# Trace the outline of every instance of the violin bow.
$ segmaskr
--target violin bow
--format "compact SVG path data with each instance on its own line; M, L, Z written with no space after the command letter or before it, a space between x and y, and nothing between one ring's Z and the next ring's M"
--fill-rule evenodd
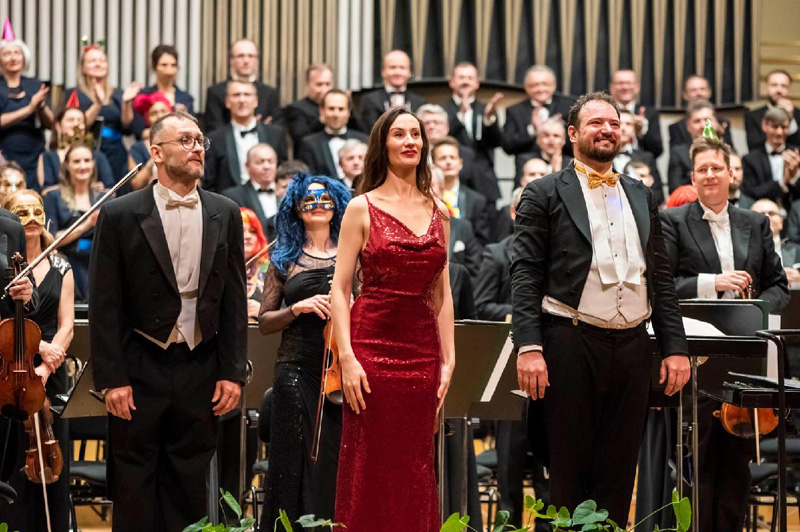
M40 429L39 412L33 414L34 428L36 437L40 470L40 476L44 501L46 520L48 532L52 532L48 496L46 488L47 484L46 480L41 441Z
M253 263L262 257L274 246L278 239L275 239L257 253L248 259L245 264L245 268L247 268Z
M142 162L136 166L117 183L110 189L75 222L69 227L44 250L34 259L30 261L28 265L7 284L3 290L3 298L7 295L11 286L19 280L25 277L43 260L58 247L63 240L86 220L95 211L106 201L112 197L116 192L136 175L142 167Z

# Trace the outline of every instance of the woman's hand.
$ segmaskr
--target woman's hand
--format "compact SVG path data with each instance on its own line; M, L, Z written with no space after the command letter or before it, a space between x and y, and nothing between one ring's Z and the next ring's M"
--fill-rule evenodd
M440 377L439 386L437 392L438 405L437 406L437 417L438 419L439 412L443 405L449 388L454 369L454 365L442 364L440 372Z
M54 373L63 362L66 356L66 352L61 346L43 341L40 341L39 348L39 352L43 360L43 364L49 369L50 373Z
M290 308L295 316L306 313L314 313L322 319L326 319L330 316L331 306L331 299L329 294L319 294L306 299L305 299L293 304Z
M346 401L354 411L357 414L366 409L363 392L371 393L366 374L363 368L352 353L348 354L340 353L339 360L341 370L342 386Z
M130 83L123 93L122 99L123 103L131 102L138 95L142 88L142 86L139 82L133 81L135 82Z
M29 103L30 113L36 112L41 109L45 106L45 98L49 92L49 88L45 84L41 84L40 88L36 93L32 95L30 105Z
M259 314L260 306L260 302L256 300L252 299L247 299L247 312L248 318L257 319Z
M49 369L45 364L41 364L34 369L34 373L41 378L43 386L44 384L45 386L48 379L52 372Z

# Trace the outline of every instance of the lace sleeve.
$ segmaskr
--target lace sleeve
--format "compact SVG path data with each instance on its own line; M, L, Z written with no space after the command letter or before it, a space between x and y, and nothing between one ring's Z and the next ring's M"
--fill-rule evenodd
M266 335L281 331L289 325L295 318L292 314L289 308L281 308L284 298L284 284L285 280L271 263L268 268L264 282L264 288L258 320L261 333Z

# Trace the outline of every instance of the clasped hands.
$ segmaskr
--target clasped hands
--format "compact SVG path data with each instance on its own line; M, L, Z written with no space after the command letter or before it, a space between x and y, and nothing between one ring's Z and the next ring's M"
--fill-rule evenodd
M221 416L226 414L235 408L238 404L241 393L241 386L237 382L226 380L220 380L216 382L215 391L211 401L214 405L212 409L215 416ZM133 391L131 386L126 386L109 389L105 395L105 402L108 412L117 417L128 420L132 420L132 411L136 410L133 395Z

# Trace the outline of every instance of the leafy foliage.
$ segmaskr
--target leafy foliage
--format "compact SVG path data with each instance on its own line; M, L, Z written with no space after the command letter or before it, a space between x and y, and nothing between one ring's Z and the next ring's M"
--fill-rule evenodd
M242 519L242 514L241 507L233 496L227 491L220 489L221 498L220 496L219 507L223 508L223 502L237 515L238 524L230 525L227 523L214 524L208 521L208 517L204 517L199 521L186 527L182 532L247 532L253 529L256 520L249 518ZM0 532L5 532L1 528Z

